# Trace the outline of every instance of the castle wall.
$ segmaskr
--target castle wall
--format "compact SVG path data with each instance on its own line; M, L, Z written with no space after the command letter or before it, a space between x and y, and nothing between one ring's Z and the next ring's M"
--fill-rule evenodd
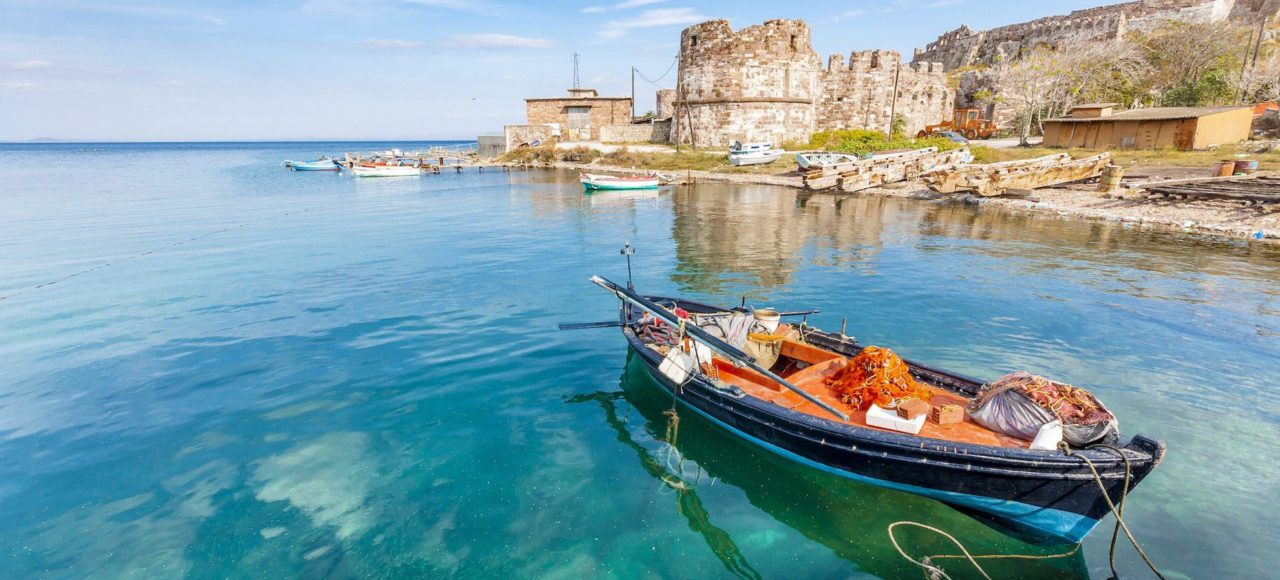
M1138 0L1074 11L1067 15L1058 15L982 31L974 31L965 25L943 34L923 49L916 49L913 62L942 62L948 71L974 65L989 64L1001 58L1015 58L1023 51L1042 46L1058 49L1080 41L1111 41L1124 38L1129 32L1154 30L1173 20L1188 22L1217 22L1228 18L1245 23L1255 22L1260 14L1278 10L1267 0Z
M840 55L833 56L825 69L811 47L809 26L798 20L772 20L734 32L726 20L714 20L687 28L681 35L680 72L684 95L676 95L672 141L703 147L723 147L735 141L806 141L814 131L825 129L867 128L888 132L893 111L905 117L909 133L952 116L953 92L947 87L942 65L934 63L903 64L899 53L892 51L864 51L852 53L847 66Z
M914 134L927 125L951 118L954 105L954 93L947 85L942 65L938 63L903 63L897 51L853 51L846 67L842 55L832 55L825 70L820 74L822 91L818 104L817 129L840 129L863 128L889 132L893 115L901 115L906 122L904 129L907 134Z

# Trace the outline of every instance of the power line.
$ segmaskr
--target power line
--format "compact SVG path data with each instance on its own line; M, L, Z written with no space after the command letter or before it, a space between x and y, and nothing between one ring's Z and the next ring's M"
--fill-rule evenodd
M678 57L674 57L672 62L668 69L660 76L656 79L650 79L646 76L638 69L636 69L636 74L643 80L662 88L658 83L660 81L668 75L674 68L678 62Z

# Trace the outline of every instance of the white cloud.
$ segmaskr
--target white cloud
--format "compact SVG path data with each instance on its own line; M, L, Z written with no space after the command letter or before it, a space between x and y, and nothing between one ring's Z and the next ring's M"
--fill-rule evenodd
M221 26L225 24L225 20L223 18L216 16L205 15L200 17L204 20L215 25Z
M622 10L630 8L637 7L659 3L665 2L668 0L625 0L619 3L614 6L615 9Z
M470 35L459 35L451 36L442 43L445 47L466 48L498 49L519 48L547 48L554 45L550 40L538 38L532 38L501 34L474 34Z
M583 8L580 12L584 14L599 13L605 12L608 9L604 6L595 5L597 6L590 6Z
M38 88L39 85L35 83L26 81L16 81L12 82L7 82L4 86L9 89L19 91L32 90Z
M937 8L951 6L961 4L964 0L937 0L926 5L931 8Z
M367 47L373 48L406 50L422 48L425 44L421 42L396 39L371 39L360 43Z
M54 63L44 60L24 60L14 62L9 65L10 68L21 70L27 70L49 68L53 67Z
M609 39L621 37L632 29L691 24L707 20L707 17L698 13L692 8L671 8L669 9L654 9L646 11L635 18L621 21L617 20L610 21L598 34L603 38Z
M468 0L400 0L406 3L424 6L446 8L461 10L470 10L478 8L479 3Z
M865 14L867 12L862 9L853 9L845 12L837 16L834 20L838 21L846 19L859 17Z

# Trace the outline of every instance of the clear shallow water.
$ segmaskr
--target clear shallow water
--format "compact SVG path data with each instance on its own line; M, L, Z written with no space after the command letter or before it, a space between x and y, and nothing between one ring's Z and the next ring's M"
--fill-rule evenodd
M0 145L0 375L0 560L4 576L548 576L915 576L890 546L884 527L903 518L935 525L961 537L974 553L1057 553L1002 535L937 502L835 479L750 448L686 413L678 434L689 491L674 491L678 468L662 443L668 401L632 366L617 330L557 332L556 322L610 319L615 301L585 281L590 274L626 277L618 249L624 239L636 244L638 287L734 304L744 295L759 305L823 308L813 322L834 329L848 315L850 334L953 370L985 378L1022 368L1091 387L1122 417L1122 429L1165 438L1170 456L1133 494L1128 518L1155 561L1173 576L1263 576L1278 526L1280 412L1270 398L1280 370L1280 250L1239 242L902 200L809 198L778 188L705 185L648 195L583 195L571 174L485 172L367 181L331 174L293 174L278 161L399 144ZM1069 559L986 563L997 574L1107 575L1107 522ZM952 552L937 537L905 530L899 537L914 555ZM1142 563L1125 548L1120 569L1139 576ZM959 562L943 560L949 571L969 574Z

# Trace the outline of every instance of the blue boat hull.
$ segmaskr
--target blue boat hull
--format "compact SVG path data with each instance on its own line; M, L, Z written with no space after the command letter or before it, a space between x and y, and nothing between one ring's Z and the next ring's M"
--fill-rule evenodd
M340 171L341 167L331 161L317 161L315 162L294 162L289 166L295 171Z
M681 387L679 401L708 420L744 440L788 459L845 478L940 500L1032 540L1053 543L1079 543L1109 511L1092 474L1080 460L1061 453L990 447L931 439L838 423L787 409L743 394L737 387L717 387L699 375ZM1138 484L1161 460L1166 447L1160 442L1137 436L1123 448L1132 466L1130 489ZM1109 495L1118 499L1124 486L1124 462L1113 452L1101 450L1082 451L1097 465ZM642 359L651 377L670 394L677 386L658 369L662 356L646 346L630 326L623 329L633 351ZM928 381L951 389L939 376L967 382L971 380L912 364ZM829 334L810 338L817 345L849 356L861 347L818 344ZM693 312L725 310L680 299L679 306Z

